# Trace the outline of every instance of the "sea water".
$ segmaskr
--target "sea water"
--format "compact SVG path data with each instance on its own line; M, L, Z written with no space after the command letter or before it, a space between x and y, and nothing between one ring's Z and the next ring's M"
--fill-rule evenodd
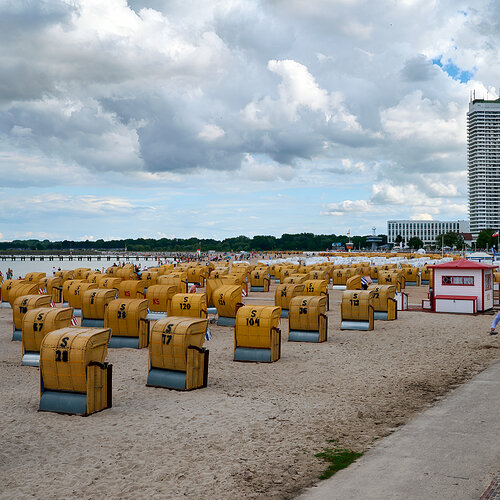
M26 256L26 260L20 260L20 257L16 257L16 260L8 259L4 260L0 260L0 270L3 275L3 279L6 279L7 269L10 268L13 270L13 278L16 279L23 277L30 272L45 272L47 276L52 276L53 268L56 270L72 270L76 268L88 268L105 272L108 267L125 262L140 266L141 270L147 267L154 267L158 265L158 260L153 257L149 257L147 261L144 257L127 257L121 256L117 257L113 257L108 261L107 256L103 256L100 261L95 259L89 260L84 255L81 260L74 256L72 261L67 259L61 260L54 256L54 260L50 261L48 256L44 256L43 262L37 255L36 260L30 260L30 256ZM162 263L169 262L173 259L161 259Z

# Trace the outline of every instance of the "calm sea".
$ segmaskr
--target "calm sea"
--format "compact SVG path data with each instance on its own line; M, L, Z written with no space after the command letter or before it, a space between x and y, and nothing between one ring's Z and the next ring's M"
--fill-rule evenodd
M60 260L54 256L54 260L50 261L47 255L42 262L37 255L36 260L30 260L30 256L26 256L26 260L22 261L18 256L15 261L11 259L3 260L0 259L0 269L5 280L8 267L12 269L14 278L24 277L26 273L33 272L44 272L51 277L53 268L57 270L68 270L78 268L89 268L92 270L98 270L102 272L115 263L124 262L140 266L142 270L146 267L154 267L159 263L156 259L150 256L146 261L144 257L136 258L129 257L124 261L123 255L119 261L116 257L111 257L111 260L107 261L107 256L103 256L100 261L94 259L88 260L85 256L80 260L74 256L72 261L66 259ZM172 259L162 259L163 263Z

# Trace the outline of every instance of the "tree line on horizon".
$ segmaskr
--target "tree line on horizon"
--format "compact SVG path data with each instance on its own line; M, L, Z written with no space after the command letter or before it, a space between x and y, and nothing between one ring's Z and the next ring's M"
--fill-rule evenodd
M50 251L66 253L71 250L88 251L122 251L126 250L134 252L195 252L198 248L203 252L210 250L218 252L287 251L321 251L343 247L349 240L348 236L331 234L327 235L316 235L312 233L305 233L289 234L285 233L280 237L265 235L259 235L250 238L242 235L221 240L192 238L162 238L158 239L146 238L103 240L104 239L79 241L71 240L55 241L34 239L6 241L0 241L0 251ZM437 236L435 244L431 246L440 250L442 241L445 247L460 249L464 246L463 235L452 232ZM498 246L498 238L491 236L495 232L492 228L480 231L476 244L477 249L490 248ZM395 241L397 246L401 243L414 250L425 247L423 241L417 237L410 238L407 243L399 234ZM370 245L366 243L368 236L354 236L350 238L355 249L369 249ZM382 244L387 244L387 235L379 234L382 239Z
M0 242L0 251L45 251L66 252L70 250L91 251L122 250L142 252L194 252L199 249L203 252L211 250L218 252L287 251L303 250L308 251L321 251L343 247L349 240L349 236L331 234L327 235L316 235L312 233L285 234L280 237L265 235L259 235L250 238L242 235L221 240L192 238L185 239L179 238L162 238L158 239L146 238L107 240L100 239L96 240L74 241L70 240L56 241L31 239L27 240L14 240L10 242ZM354 236L350 238L355 249L367 247L367 236ZM387 235L379 235L382 239L382 243L387 243Z
M457 232L449 231L450 232L440 234L436 237L435 244L432 246L440 250L443 244L445 248L450 248L460 250L465 247L465 241L463 235ZM483 229L479 233L475 243L475 249L490 249L499 247L499 242L498 237L492 236L497 232L492 229ZM414 236L406 242L407 247L411 249L417 250L426 246L422 240L418 236ZM403 239L399 233L395 239L395 245L405 244L404 237Z

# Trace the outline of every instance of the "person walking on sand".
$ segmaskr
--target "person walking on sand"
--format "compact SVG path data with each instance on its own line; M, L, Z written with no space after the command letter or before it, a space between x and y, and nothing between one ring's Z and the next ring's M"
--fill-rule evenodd
M496 330L497 325L500 321L500 310L495 317L492 323L490 333L488 334L493 335L497 335L498 333Z

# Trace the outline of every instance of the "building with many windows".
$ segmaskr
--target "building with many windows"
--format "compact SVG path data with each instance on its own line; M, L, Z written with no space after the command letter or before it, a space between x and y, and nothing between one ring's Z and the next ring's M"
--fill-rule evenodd
M468 164L468 189L470 230L475 238L482 229L500 229L500 98L495 100L473 99L469 104L469 110L467 114Z
M405 243L415 236L421 239L425 245L432 245L436 243L436 238L440 235L448 232L465 233L469 233L469 224L466 220L452 221L420 220L389 220L387 224L388 243L395 243L397 236L400 235Z

